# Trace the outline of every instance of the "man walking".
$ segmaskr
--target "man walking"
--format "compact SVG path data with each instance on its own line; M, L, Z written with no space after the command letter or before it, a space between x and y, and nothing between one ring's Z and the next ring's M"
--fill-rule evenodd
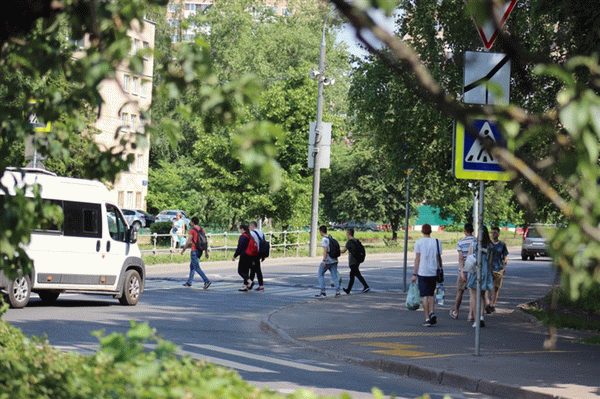
M348 259L350 274L348 285L348 287L343 289L346 294L350 294L354 281L355 277L362 283L363 287L362 293L365 293L370 291L369 287L359 270L360 261L364 261L364 248L358 239L354 237L354 228L350 228L346 230L346 235L348 240L344 248L341 249L341 253L349 252ZM360 253L362 247L362 256Z
M438 263L441 267L441 257L442 249L440 241L430 237L432 230L430 225L426 223L422 227L422 233L424 236L415 243L414 252L415 250L414 270L411 282L413 283L418 280L419 291L424 309L425 319L423 326L429 327L437 323L437 318L435 314L435 291L437 283L437 275Z
M458 241L457 245L458 257L458 265L459 271L457 279L457 292L454 307L450 312L450 316L455 319L457 319L464 292L467 288L467 274L464 270L464 264L471 246L474 254L477 248L477 239L473 235L474 228L470 222L464 225L464 233L465 237ZM473 319L473 315L469 315L469 319Z
M249 279L253 282L256 274L259 286L256 290L259 291L264 291L263 274L262 276L261 261L264 260L259 257L261 256L257 256L252 259L251 263ZM255 242L260 254L260 243L261 239L265 241L265 236L261 229L258 228L257 222L253 221L249 223L250 234Z
M495 307L498 297L500 287L501 288L505 271L507 266L507 256L509 253L505 243L499 240L500 229L496 226L491 228L491 237L492 247L491 251L492 261L492 273L494 290L492 295L491 302L486 311L493 312L495 311Z
M321 245L323 248L323 259L319 266L318 275L318 279L321 291L315 296L321 298L326 297L325 284L325 272L329 269L336 291L335 297L340 297L340 290L339 275L337 270L339 253L339 244L332 237L327 234L327 227L323 225L319 229L320 234L322 237ZM334 250L337 243L337 251Z
M189 229L187 240L180 253L183 254L188 247L191 248L191 257L189 278L183 285L191 288L195 272L197 272L204 281L204 287L205 291L211 284L211 282L202 270L199 263L202 255L202 249L199 250L197 245L199 238L199 234L205 234L203 230L199 225L199 221L198 217L192 217L191 222L192 228ZM209 251L207 250L205 255L208 260L209 257Z

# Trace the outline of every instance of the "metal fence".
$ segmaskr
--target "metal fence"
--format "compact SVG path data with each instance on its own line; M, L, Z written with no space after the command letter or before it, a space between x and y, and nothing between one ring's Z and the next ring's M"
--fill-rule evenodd
M308 235L308 232L300 230L294 231L272 232L265 232L265 238L270 244L271 252L282 252L284 257L289 255L289 252L295 252L295 256L299 256L300 250L303 246L307 248L309 244L308 240L301 240L301 235ZM176 238L170 234L161 234L153 233L151 234L138 234L138 240L143 254L172 254L181 251L181 247L175 242ZM223 232L225 233L206 233L209 251L223 251L227 257L227 252L235 252L240 235L239 231L235 233ZM161 241L160 237L167 238ZM147 249L148 245L153 248Z

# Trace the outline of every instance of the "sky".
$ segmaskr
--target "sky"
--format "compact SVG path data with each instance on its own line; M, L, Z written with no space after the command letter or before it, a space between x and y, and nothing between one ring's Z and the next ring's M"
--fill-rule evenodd
M368 51L361 47L355 35L356 30L349 24L345 23L336 38L336 42L343 42L347 44L349 52L356 56L363 58L368 55ZM372 18L380 25L391 33L394 33L395 23L395 17L386 17L383 12L380 11L370 12ZM369 42L375 44L375 47L381 47L381 43L370 35L365 33L365 36Z

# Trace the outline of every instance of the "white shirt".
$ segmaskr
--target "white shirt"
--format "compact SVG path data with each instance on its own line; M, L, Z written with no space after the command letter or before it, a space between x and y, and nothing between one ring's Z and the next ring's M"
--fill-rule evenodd
M321 245L322 247L327 248L327 256L325 260L325 264L330 264L339 262L338 261L338 260L331 257L329 253L329 239L327 236L322 238Z
M430 237L425 237L418 240L415 244L414 252L420 254L420 261L417 275L423 276L436 276L437 272L437 255L442 252L442 247L440 241Z
M256 243L258 249L260 250L260 238L262 238L264 239L265 237L264 233L258 228L253 229L255 230L251 230L250 234Z

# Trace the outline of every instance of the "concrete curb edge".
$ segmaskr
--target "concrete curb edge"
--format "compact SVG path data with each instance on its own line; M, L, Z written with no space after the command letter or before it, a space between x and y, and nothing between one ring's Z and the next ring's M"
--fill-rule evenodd
M381 371L450 387L468 390L486 395L519 399L561 399L561 397L541 392L537 392L501 383L474 378L448 372L401 362L392 361L381 359L367 360L346 356L309 345L292 337L283 329L272 322L269 318L282 310L295 307L291 305L271 312L261 319L260 328L265 332L275 335L288 342L342 361Z

